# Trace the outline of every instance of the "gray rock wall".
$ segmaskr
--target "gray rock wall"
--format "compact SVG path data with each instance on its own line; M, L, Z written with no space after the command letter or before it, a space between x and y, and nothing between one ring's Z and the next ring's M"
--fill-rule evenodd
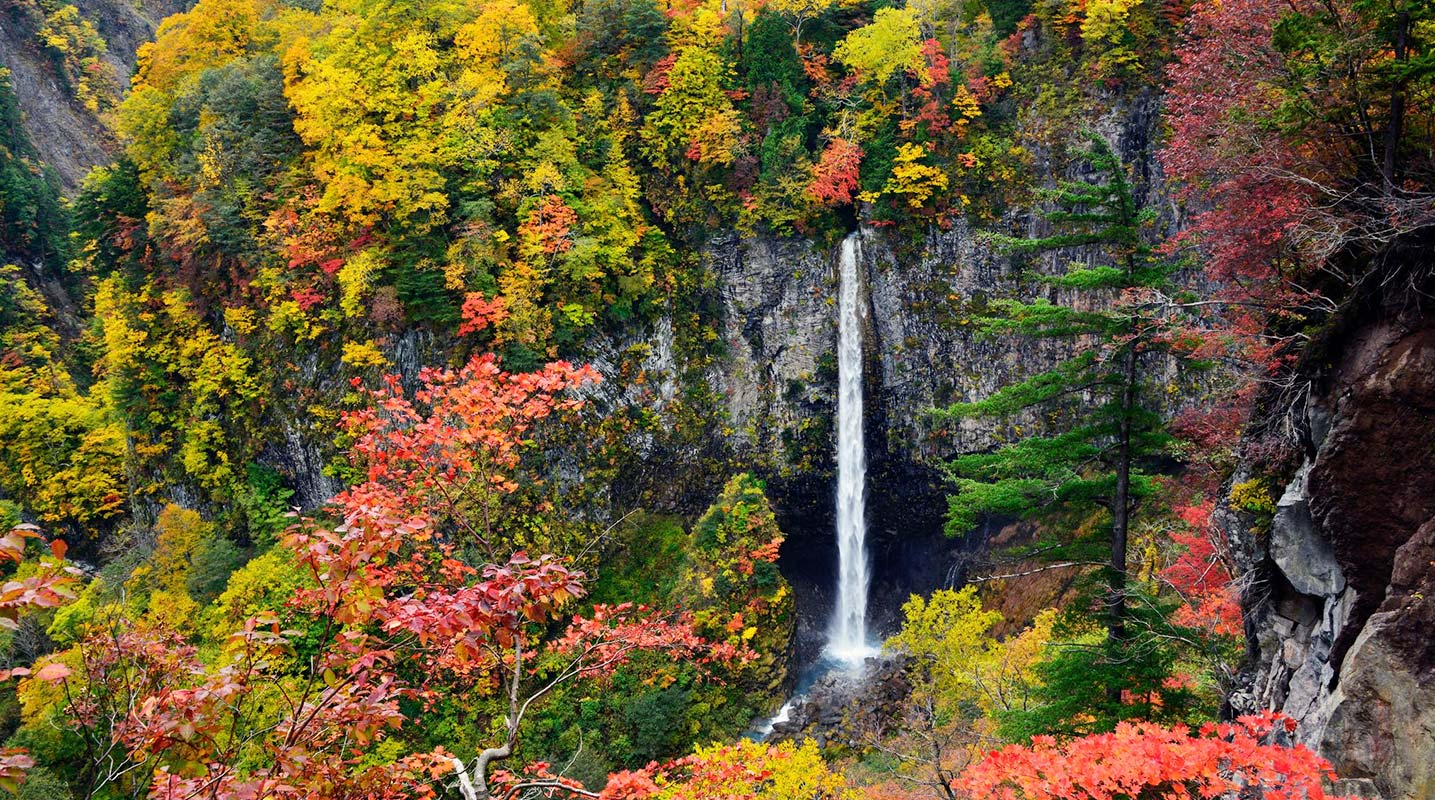
M1231 703L1238 714L1273 708L1298 720L1297 738L1330 760L1341 777L1366 781L1388 800L1422 800L1435 796L1435 472L1428 466L1435 451L1435 323L1416 318L1380 320L1343 334L1328 371L1312 377L1279 424L1296 434L1304 460L1287 482L1269 524L1251 514L1225 507L1216 517L1232 541L1247 582L1243 593L1251 662ZM1235 476L1236 483L1255 477L1244 470Z
M869 304L866 340L869 394L894 452L921 458L991 447L995 440L989 424L972 420L944 433L944 444L934 444L927 410L953 402L983 398L1009 382L1052 367L1071 352L1067 345L1008 337L977 337L968 319L972 305L990 298L1038 291L1059 301L1056 291L1019 282L1015 263L982 239L982 232L961 221L946 229L931 229L921 239L884 229L866 231L861 268ZM714 238L705 252L708 263L718 281L723 310L723 335L728 357L712 379L722 390L737 438L782 463L784 442L800 441L835 411L836 251L811 241L740 236L730 233ZM1112 141L1131 173L1145 206L1158 211L1157 235L1174 231L1181 222L1154 155L1159 129L1159 98L1145 94L1132 102L1119 102L1092 126ZM1014 212L1004 223L1035 237L1049 233L1049 224L1029 210ZM1059 272L1071 259L1092 255L1058 251L1038 257L1031 268ZM1060 164L1042 143L1028 143L1048 184ZM1076 168L1061 168L1060 177L1075 180L1089 177Z
M872 591L872 625L884 634L894 629L900 605L913 592L926 592L959 580L967 551L982 546L982 534L952 541L942 535L946 488L935 465L954 454L991 448L1005 433L982 419L935 425L929 410L957 401L979 400L1006 384L1053 367L1072 353L1070 343L977 335L970 321L973 306L993 297L1042 294L1059 301L1055 290L1018 279L1020 267L1059 272L1071 260L1091 253L1047 253L1022 266L995 250L979 231L961 223L919 234L880 228L865 228L860 268L867 308L864 342L870 543L876 573ZM771 493L790 546L784 550L784 571L797 589L799 656L821 639L835 555L830 550L836 380L837 246L810 241L728 233L712 238L704 252L721 302L723 354L707 377L720 396L726 425L720 445L775 480ZM1147 206L1158 209L1159 225L1170 229L1178 224L1155 159L1158 101L1146 95L1109 111L1094 124L1121 153ZM1033 140L1030 146L1047 181L1088 178ZM1036 236L1050 233L1046 222L1028 210L1013 213L1002 226ZM1006 424L1028 428L1045 421L1020 416ZM1082 144L1074 131L1069 143Z

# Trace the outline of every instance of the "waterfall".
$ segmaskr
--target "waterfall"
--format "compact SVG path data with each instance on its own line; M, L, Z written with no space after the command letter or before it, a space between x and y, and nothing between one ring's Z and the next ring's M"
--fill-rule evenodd
M836 529L839 556L836 604L823 657L816 665L810 665L799 678L795 696L789 699L772 718L757 721L747 735L758 741L765 741L778 725L788 722L795 709L803 707L807 693L819 680L837 670L849 678L858 675L867 658L879 652L867 639L866 616L869 570L865 542L865 453L863 433L862 320L864 306L860 290L859 262L862 237L860 230L848 236L842 243L839 260L838 421Z
M869 570L865 541L865 458L863 434L862 323L863 307L861 302L858 266L860 254L861 232L854 232L843 241L840 254L838 375L837 534L839 557L837 601L828 639L827 653L832 659L855 666L875 651L867 641L866 616Z

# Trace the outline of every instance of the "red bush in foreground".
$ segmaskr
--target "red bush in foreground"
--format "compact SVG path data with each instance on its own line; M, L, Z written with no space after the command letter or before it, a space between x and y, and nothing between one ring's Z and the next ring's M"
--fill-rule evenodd
M1294 721L1269 712L1263 715L1243 717L1235 724L1205 725L1194 735L1182 726L1169 728L1147 723L1119 725L1115 731L1059 743L1051 737L1037 737L1031 746L1012 745L992 753L969 768L954 783L954 789L970 797L1003 800L1126 800L1144 798L1207 800L1225 796L1258 796L1270 800L1324 800L1323 778L1335 778L1328 763L1303 746L1288 747L1270 743L1273 730L1293 731Z

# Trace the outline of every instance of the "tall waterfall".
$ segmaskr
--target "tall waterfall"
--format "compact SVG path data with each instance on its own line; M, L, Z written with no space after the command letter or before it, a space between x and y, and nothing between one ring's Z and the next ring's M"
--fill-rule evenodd
M828 638L827 654L833 659L853 665L861 663L872 651L867 639L866 616L869 570L865 541L865 458L863 434L862 323L863 307L861 301L858 268L861 240L861 232L854 232L843 241L840 256L838 376L837 537L839 556L837 603Z

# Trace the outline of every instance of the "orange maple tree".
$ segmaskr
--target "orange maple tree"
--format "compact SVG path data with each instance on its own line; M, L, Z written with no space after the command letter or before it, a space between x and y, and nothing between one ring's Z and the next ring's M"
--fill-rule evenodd
M1206 725L1194 734L1182 725L1169 728L1149 723L1120 723L1113 733L1093 735L1062 742L1047 736L1036 737L1030 746L1012 745L991 753L964 771L952 785L967 797L1000 800L1212 800L1223 797L1258 797L1264 800L1324 800L1324 779L1335 777L1328 763L1303 746L1288 746L1272 743L1277 734L1294 732L1294 720L1269 712L1240 718L1236 723Z
M813 169L812 180L807 189L808 194L819 203L830 206L839 206L851 203L859 186L859 169L863 154L862 148L856 143L840 137L833 139L823 151Z

